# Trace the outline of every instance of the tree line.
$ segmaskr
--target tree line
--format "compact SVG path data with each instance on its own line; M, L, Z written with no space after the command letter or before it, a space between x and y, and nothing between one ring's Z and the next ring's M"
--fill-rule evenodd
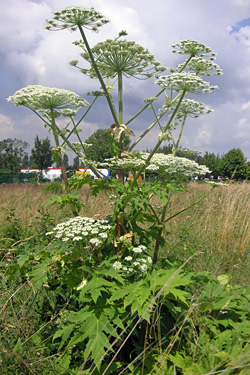
M30 146L27 142L17 139L5 139L0 142L0 173L6 173L15 174L20 172L21 168L35 168L41 171L47 169L53 165L59 167L58 163L53 153L53 148L48 137L42 140L36 135L33 147L29 156L27 150ZM197 162L198 164L207 166L212 173L205 177L211 177L211 175L215 178L219 177L239 180L248 178L250 174L250 163L247 163L242 150L238 148L234 148L223 155L207 152L207 151L201 156L201 152L179 147L176 152L176 156L183 157ZM116 153L112 136L109 129L97 129L85 142L89 146L85 149L88 158L102 164L104 159L113 157ZM75 157L71 166L66 152L63 157L63 161L66 168L76 170L84 165L79 159L79 157ZM173 150L173 145L169 144L159 148L158 152L166 154L171 154ZM128 149L130 141L128 136L124 142L124 150Z

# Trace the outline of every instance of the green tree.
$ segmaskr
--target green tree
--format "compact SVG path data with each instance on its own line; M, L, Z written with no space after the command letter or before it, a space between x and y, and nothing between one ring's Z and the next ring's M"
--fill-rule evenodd
M52 149L50 142L51 141L47 138L42 140L37 136L36 136L34 144L34 148L31 150L31 154L32 166L39 169L41 172L44 168L45 170L53 164Z
M210 153L206 151L204 155L199 157L199 159L197 160L200 165L206 165L209 169L211 171L211 175L212 175L216 178L220 175L219 166L221 158L222 157L218 154Z
M243 152L239 149L234 148L224 155L221 160L219 164L219 171L221 175L221 176L229 178L238 179L245 179L247 176L247 170L248 170L247 166Z
M85 142L90 145L86 149L86 156L90 159L100 163L104 161L105 159L110 158L116 155L116 151L115 144L113 138L109 129L99 129L93 133ZM123 139L123 150L127 150L130 143L130 138L126 135Z
M29 146L30 145L26 142L21 140L15 139L17 138L12 139L8 138L1 141L0 142L0 163L1 169L5 169L11 173L13 174L19 172L20 172L21 167L23 159L27 154L25 151Z

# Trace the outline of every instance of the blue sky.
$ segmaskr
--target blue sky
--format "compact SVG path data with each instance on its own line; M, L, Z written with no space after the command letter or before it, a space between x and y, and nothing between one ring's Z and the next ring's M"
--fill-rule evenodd
M67 63L71 60L79 58L79 49L71 42L80 39L79 34L66 31L58 32L50 32L43 29L45 20L51 18L52 12L71 5L77 5L96 8L110 19L111 23L103 27L98 34L92 33L87 34L91 45L106 39L115 37L122 28L128 32L127 39L135 41L149 50L160 61L166 66L173 67L182 61L181 57L171 53L170 45L183 39L192 39L201 41L213 49L217 54L216 61L225 73L221 76L211 78L211 83L218 85L219 89L208 95L201 96L194 98L213 108L214 112L201 118L188 120L181 143L183 147L203 152L207 151L223 154L233 148L241 148L247 158L250 159L250 0L156 0L154 2L147 0L13 0L1 0L0 29L0 139L16 138L28 141L32 147L36 134L41 138L48 136L47 131L36 117L28 110L7 102L6 98L22 87L33 84L69 89L85 97L87 92L98 87L97 81L90 81ZM135 113L143 103L143 99L154 95L158 90L153 80L141 82L134 79L125 82L125 120ZM81 128L83 140L99 128L108 127L113 122L109 114L105 112L106 106L101 100L99 106L86 119ZM150 124L153 118L149 112L130 125L137 136ZM139 148L144 149L154 147L159 130L155 128L150 136L144 139Z

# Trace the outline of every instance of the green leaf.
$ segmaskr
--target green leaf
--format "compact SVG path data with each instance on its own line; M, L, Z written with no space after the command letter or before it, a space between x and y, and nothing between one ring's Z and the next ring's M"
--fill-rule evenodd
M17 342L14 348L14 352L18 354L22 354L23 352L23 348L22 343L20 337L19 337Z

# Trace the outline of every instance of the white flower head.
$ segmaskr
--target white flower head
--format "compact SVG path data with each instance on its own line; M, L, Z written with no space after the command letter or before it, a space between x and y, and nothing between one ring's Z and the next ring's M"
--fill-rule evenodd
M193 72L199 75L211 76L216 75L222 75L223 73L222 69L215 63L213 61L206 59L202 57L193 57L185 68L185 70ZM184 67L185 63L181 64L180 63L177 67L178 69L182 69Z
M146 169L150 171L154 171L158 172L161 176L182 177L191 177L197 175L203 175L210 172L208 168L204 165L200 165L194 161L181 157L177 157L170 154L166 155L161 153L156 153L151 159L149 164ZM146 160L150 154L147 153L141 153L141 157Z
M93 31L98 31L98 28L109 22L101 13L97 11L93 8L86 8L79 6L71 6L62 9L53 13L53 18L46 21L45 29L50 30L54 30L69 29L70 31L74 31L80 26Z
M162 72L166 70L155 58L150 52L134 42L135 41L119 40L115 39L113 40L109 39L99 43L92 48L92 52L94 56L97 65L103 77L111 77L113 78L120 73L127 77L143 77L144 79L149 78L157 73ZM97 76L94 68L83 69L82 72L89 75L93 78ZM90 62L89 56L87 52L80 54L84 59Z
M213 60L216 55L212 50L211 48L202 43L198 41L186 39L171 45L173 49L173 53L181 54L185 54L193 56L200 56L204 57L205 56Z
M122 269L122 263L118 261L117 261L113 264L113 268L116 270L118 270Z
M71 117L77 113L71 110L77 110L84 106L88 106L88 102L75 93L71 91L62 89L47 87L36 85L30 85L17 91L16 91L14 95L7 98L7 101L11 101L17 106L22 105L26 107L41 113L45 116L50 110L56 111L56 117L62 116L64 117L67 116Z
M184 90L191 93L198 94L204 94L209 93L219 87L215 86L210 86L210 83L205 81L200 77L195 74L196 73L191 72L187 73L184 72L180 73L172 73L171 75L159 77L155 82L157 84L166 89L177 91L182 91Z

